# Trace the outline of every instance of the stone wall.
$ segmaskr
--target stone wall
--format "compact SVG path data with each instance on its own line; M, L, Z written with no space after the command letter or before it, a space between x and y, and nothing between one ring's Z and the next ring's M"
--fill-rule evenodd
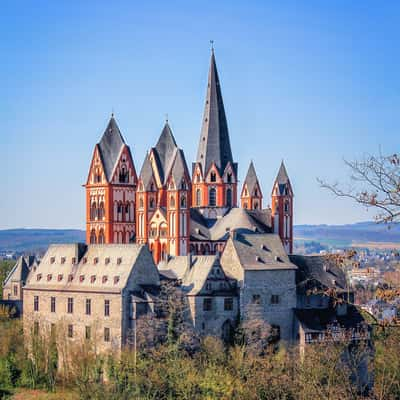
M293 311L296 305L295 270L278 270L246 270L244 280L240 287L240 310L242 318L259 318L271 325L279 326L280 330L280 335L283 340L289 341L293 340L293 324L294 320ZM280 296L277 304L273 304L272 297L274 295Z

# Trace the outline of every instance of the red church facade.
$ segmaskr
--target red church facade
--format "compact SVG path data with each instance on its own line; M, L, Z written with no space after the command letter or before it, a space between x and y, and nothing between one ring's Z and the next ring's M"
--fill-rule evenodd
M212 50L202 125L196 160L192 165L191 174L188 169L183 150L179 148L167 121L156 144L147 154L138 177L129 146L125 142L113 115L100 141L95 147L86 184L86 243L147 243L157 263L170 255L209 254L221 252L230 230L238 229L278 233L287 251L293 252L293 191L283 162L273 187L271 201L272 209L263 209L263 196L253 163L251 163L240 193L240 211L238 207L238 164L233 160L227 123L214 52Z

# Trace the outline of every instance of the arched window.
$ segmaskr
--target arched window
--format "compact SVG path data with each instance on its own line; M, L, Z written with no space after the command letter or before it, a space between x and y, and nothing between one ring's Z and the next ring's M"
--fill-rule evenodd
M118 202L117 213L117 219L118 221L122 221L122 217L123 207L121 201L119 204Z
M122 183L128 183L129 181L129 174L125 166L122 166L122 167L119 174L119 182Z
M103 229L101 229L99 233L98 242L100 244L104 244L105 242L105 238Z
M232 175L233 174L229 173L227 175L227 183L231 183L232 181Z
M151 183L150 187L150 191L154 191L154 183Z
M91 205L90 212L90 216L91 220L95 220L97 217L97 206L95 202L94 201Z
M216 189L212 187L212 188L209 189L209 200L208 205L211 207L215 207L216 205Z
M104 206L104 202L100 202L98 212L98 217L101 221L104 218L105 214Z
M201 191L202 190L198 189L196 191L196 206L198 206L198 208L201 204Z
M96 234L94 229L91 230L90 239L90 244L95 244L96 242Z
M231 207L232 205L232 191L229 187L226 192L226 203L228 207Z
M185 180L182 180L181 185L181 190L186 190L187 188L187 186Z
M287 200L284 204L284 212L287 213L289 212L289 203Z
M139 208L143 209L144 206L143 197L140 197L139 200Z
M125 205L125 219L126 221L130 221L130 205L128 201Z
M149 208L152 209L154 208L155 202L153 197L151 197L149 201Z
M181 197L180 204L181 208L186 208L187 204L186 201L186 196L182 195Z
M258 190L256 187L254 191L254 196L257 197L258 195Z
M216 182L216 174L215 172L211 172L210 177L210 181L212 182Z
M174 196L171 196L170 198L170 202L169 204L171 208L175 207L175 200Z
M259 205L257 201L255 201L254 204L254 208L256 211L259 207Z

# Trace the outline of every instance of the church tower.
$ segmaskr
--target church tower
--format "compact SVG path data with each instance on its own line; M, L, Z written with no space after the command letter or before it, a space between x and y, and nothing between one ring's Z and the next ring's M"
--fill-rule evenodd
M135 236L135 195L137 179L134 163L129 146L125 142L113 114L100 141L95 147L85 188L86 192L86 243L129 243Z
M152 253L156 263L170 255L187 255L189 250L191 189L190 177L183 151L177 145L168 122L166 122L157 143L146 156L138 180L136 221L137 219L137 243L147 243Z
M245 209L254 210L262 209L262 200L263 198L260 186L254 166L253 162L251 161L245 180L243 184L241 195L241 207Z
M198 208L206 217L211 218L223 215L227 209L237 206L237 163L233 162L232 154L227 123L215 58L214 51L212 48L204 113L201 132L196 161L193 165L192 172L192 206Z
M294 197L292 188L283 160L282 162L279 171L274 183L272 191L272 209L271 214L274 233L278 233L286 250L289 254L293 252L293 197Z

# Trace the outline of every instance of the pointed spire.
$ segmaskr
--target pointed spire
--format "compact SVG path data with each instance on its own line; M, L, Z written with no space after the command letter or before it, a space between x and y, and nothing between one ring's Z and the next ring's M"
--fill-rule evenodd
M259 183L255 169L253 162L254 161L251 161L243 186L247 185L247 189L250 194L252 194L254 189L257 185L260 186Z
M278 173L276 180L277 183L280 184L285 184L289 182L289 179L287 171L283 160L282 160Z
M125 144L124 138L123 138L113 114L112 114L109 122L107 126L99 143L99 148L104 167L105 172L107 180L111 180L111 175L118 158L121 149Z
M222 174L229 161L233 165L233 161L228 129L220 85L215 58L214 50L212 47L205 106L202 126L197 156L197 162L201 164L204 174L207 172L214 161L222 176Z
M171 129L168 122L167 120L159 138L156 145L153 149L155 151L157 158L157 164L159 168L160 179L165 183L167 176L172 164L176 152L178 148L174 137Z

